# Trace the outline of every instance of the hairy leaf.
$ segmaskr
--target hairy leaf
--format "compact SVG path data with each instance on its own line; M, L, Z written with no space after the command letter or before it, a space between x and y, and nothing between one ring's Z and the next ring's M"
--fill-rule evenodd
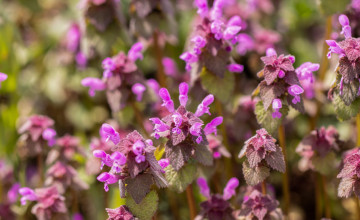
M151 191L142 201L140 204L137 204L131 197L127 197L126 200L126 205L134 216L135 216L141 220L151 220L157 209L159 200L158 193L157 195L156 191Z
M177 171L173 169L174 168L170 165L164 169L166 173L165 175L168 182L170 188L180 193L184 191L189 184L191 184L196 177L197 175L197 169L195 164L187 164Z
M147 194L148 193L150 192L150 187L153 183L153 180L151 175L146 173L138 175L134 178L129 178L125 179L126 189L129 194L134 200L137 203L135 204L139 204Z
M337 118L341 121L348 120L357 115L359 111L360 107L360 98L356 98L349 106L344 103L344 102L337 93L334 93L334 97L333 102L336 114L337 114Z
M326 156L322 157L320 156L316 156L311 159L312 163L314 166L315 170L324 175L328 175L329 174L333 171L335 167L334 167L336 159L335 153L333 152L329 152Z
M212 166L213 164L213 156L211 152L206 145L200 144L195 147L194 158L196 161L206 166Z
M280 172L285 173L286 169L286 165L285 163L284 156L280 147L278 145L275 152L268 152L265 158L265 159L267 163L271 168L279 171Z
M260 97L264 105L265 110L267 110L272 103L272 101L276 98L280 97L284 92L286 92L285 84L283 83L274 83L270 85L267 85L265 81L262 81L259 86L260 86Z
M343 88L342 95L340 95L341 98L347 106L351 105L352 102L356 99L359 86L359 82L357 80L355 81L351 81L348 85L347 83L343 83Z
M190 158L192 153L193 147L192 143L185 142L174 146L171 143L171 141L168 141L167 144L165 151L166 155L166 158L168 158L170 162L170 163L175 170L179 170L189 159Z
M224 78L221 78L213 73L209 71L204 67L203 66L200 76L202 85L206 91L207 91L212 94L219 99L223 103L227 102L230 98L233 92L235 85L235 79L234 74L227 71L225 73Z
M248 162L246 160L243 164L243 173L245 180L247 184L252 186L257 184L261 182L267 178L270 174L270 170L269 168L264 166L260 166L253 168L250 167Z
M282 112L282 116L280 119L274 118L273 119L272 114L273 110L270 108L267 110L265 110L262 102L260 101L256 104L255 111L256 117L259 124L264 128L271 134L275 134L275 133L282 122L282 121L286 116L287 115L289 110L288 106L283 104L281 109L280 110L281 114Z
M348 198L352 194L354 183L355 185L355 180L351 178L345 178L341 179L338 189L338 195L339 197L343 197Z

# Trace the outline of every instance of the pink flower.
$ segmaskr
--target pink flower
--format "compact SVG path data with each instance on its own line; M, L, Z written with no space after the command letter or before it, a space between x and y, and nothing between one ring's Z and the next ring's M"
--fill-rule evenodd
M135 218L126 206L123 205L118 208L114 209L111 209L107 208L106 211L109 217L107 220L135 220Z
M131 61L135 62L138 59L142 60L143 58L142 51L144 46L143 45L141 42L138 42L136 43L132 46L128 52L128 57Z
M93 97L94 95L95 97L95 91L101 91L106 89L106 84L100 79L92 77L86 77L88 78L84 78L81 82L82 85L86 87L89 87L89 95Z
M136 99L137 101L141 101L142 99L143 94L146 89L147 88L143 85L139 83L135 83L132 87L132 92L136 95Z

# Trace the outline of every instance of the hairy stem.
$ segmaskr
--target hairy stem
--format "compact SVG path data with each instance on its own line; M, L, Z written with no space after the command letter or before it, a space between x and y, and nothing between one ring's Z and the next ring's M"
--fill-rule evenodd
M329 64L329 62L328 58L327 58L328 46L325 41L326 39L330 39L330 37L332 29L332 23L331 16L328 16L326 20L326 28L325 33L323 46L320 65L318 81L321 83L324 81ZM315 114L310 121L310 130L314 130L316 127L317 120L320 114L320 110L322 106L322 103L317 99L316 98L317 110ZM317 89L316 93L320 93L323 92L319 89Z
M319 173L315 172L313 172L315 180L315 198L316 202L315 213L315 219L320 219L322 216L322 211L321 190Z
M190 214L190 219L193 220L195 219L196 215L196 209L195 202L193 194L192 186L190 183L186 189L186 192L187 200L189 208Z
M284 157L286 169L285 173L283 175L282 183L284 198L284 209L283 207L284 213L287 217L289 212L290 198L289 186L288 171L288 166L286 154L285 132L283 125L280 125L278 132L279 138L279 142L282 149L282 151L284 155Z
M144 126L144 119L141 112L140 111L138 107L135 102L136 101L131 101L131 105L134 111L135 116L137 123L140 127L143 132L143 134L147 137L145 138L150 138L150 134L147 131Z
M320 174L321 179L322 183L322 187L321 187L323 191L323 197L325 209L325 217L329 219L331 218L331 209L330 202L328 197L327 190L326 178L325 176Z
M264 180L261 185L262 190L262 194L265 195L267 194L266 181L267 180Z
M39 153L38 157L37 155L37 166L39 178L39 187L42 187L43 186L44 178L44 166L42 153Z
M218 115L223 117L223 122L220 126L220 128L222 136L222 141L227 150L231 153L231 150L229 145L225 122L225 115L223 111L223 107L221 102L217 99L215 99L215 107ZM224 159L225 163L225 167L227 171L227 174L228 178L232 177L234 172L233 173L233 168L231 159L226 158Z
M360 147L360 112L358 115L357 113L356 120L357 134L357 140L356 144L357 142L357 147Z
M161 87L166 87L166 76L164 70L163 63L162 65L163 53L159 43L159 35L157 30L155 30L153 34L153 39L154 49L156 60L158 70L157 73L157 79Z

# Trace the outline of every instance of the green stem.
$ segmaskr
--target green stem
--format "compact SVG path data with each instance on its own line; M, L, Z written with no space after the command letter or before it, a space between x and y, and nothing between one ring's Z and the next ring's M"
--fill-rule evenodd
M325 176L320 174L321 179L322 183L322 187L321 187L323 191L323 197L325 209L325 217L329 219L331 218L331 209L330 202L328 197L327 190L326 178Z
M265 195L267 194L266 181L267 180L264 180L261 185L262 190L262 194Z
M147 131L144 126L144 120L142 116L142 114L139 109L135 102L136 101L131 101L131 103L130 103L133 108L135 116L136 121L137 123L140 127L143 132L143 134L147 137L145 138L150 138L150 134Z
M193 220L195 219L196 215L196 207L194 198L193 193L192 186L190 183L186 189L186 192L187 200L189 208L190 214L190 219Z
M159 43L159 35L157 30L155 30L153 34L153 41L155 56L158 70L157 73L157 79L161 87L167 88L166 87L166 76L164 70L163 63L162 65L163 53Z
M288 172L288 166L286 152L285 133L284 126L282 125L281 124L278 131L279 137L279 143L283 153L285 162L286 170L284 174L283 173L282 183L284 198L284 204L283 209L285 217L286 215L287 217L289 213L290 199L289 185Z

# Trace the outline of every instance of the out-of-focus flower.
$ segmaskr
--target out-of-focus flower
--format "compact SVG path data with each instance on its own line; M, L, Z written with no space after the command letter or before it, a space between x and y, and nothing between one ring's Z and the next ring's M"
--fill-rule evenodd
M8 77L5 73L1 73L0 71L0 89L1 87L1 82L5 81Z
M133 215L126 206L123 205L118 208L114 209L111 209L107 208L106 211L109 217L107 220L135 220L135 217Z

